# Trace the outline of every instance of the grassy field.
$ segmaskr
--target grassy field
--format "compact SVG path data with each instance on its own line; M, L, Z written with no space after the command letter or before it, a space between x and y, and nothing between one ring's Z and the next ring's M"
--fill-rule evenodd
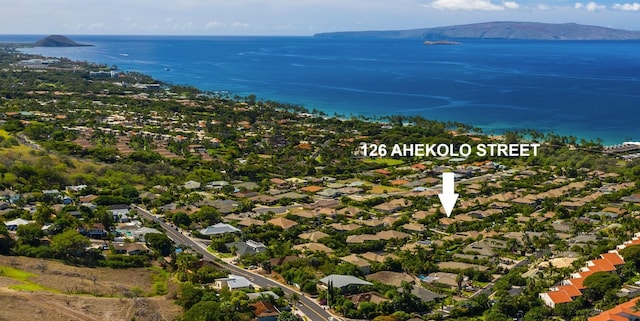
M364 162L371 163L381 164L387 166L397 166L401 165L405 163L403 160L390 158L372 158L370 159L365 159Z
M42 286L42 285L33 282L30 280L38 275L28 272L7 266L0 265L0 276L10 278L14 280L19 281L20 283L9 286L10 289L25 291L46 291L56 293L60 293L60 291Z
M58 171L62 171L66 173L70 176L95 172L106 165L97 163L87 160L82 160L77 158L65 156L60 156L53 153L49 153L43 150L37 150L24 145L19 145L6 148L0 148L0 159L6 160L10 162L17 161L27 164L36 165L44 167L48 167ZM5 179L9 183L13 183L16 179L11 173L7 173ZM4 135L8 135L7 131L0 130L0 137L4 137Z
M11 138L10 137L9 133L4 130L0 129L0 137L4 138L5 139Z
M0 320L45 320L58 321L67 320L96 321L136 320L140 321L163 320L172 320L181 313L181 308L172 302L176 294L175 286L170 280L170 274L158 268L148 268L120 270L104 268L86 268L70 266L58 262L29 258L0 256L0 302L4 303L0 311Z

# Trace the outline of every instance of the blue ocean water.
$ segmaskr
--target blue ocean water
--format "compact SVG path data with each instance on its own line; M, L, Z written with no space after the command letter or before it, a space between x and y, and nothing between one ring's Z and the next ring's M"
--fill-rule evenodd
M487 132L529 128L587 139L601 138L606 143L612 144L630 140L640 140L640 41L599 41L577 42L482 40L468 40L457 46L424 46L420 40L403 40L324 39L309 37L247 37L73 36L74 40L95 46L68 48L36 48L24 50L33 53L117 65L119 69L139 71L171 83L192 85L208 91L226 91L243 96L254 93L259 98L298 104L323 111L330 115L416 115L439 120L465 122L482 128ZM0 41L31 41L40 38L36 36L1 36Z

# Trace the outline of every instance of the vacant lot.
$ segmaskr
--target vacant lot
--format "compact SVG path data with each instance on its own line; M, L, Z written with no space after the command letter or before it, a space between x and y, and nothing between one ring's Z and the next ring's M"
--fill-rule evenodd
M149 269L137 269L117 270L102 268L82 268L70 266L57 262L29 258L0 256L0 320L64 320L127 321L134 320L141 321L172 320L181 313L181 308L173 303L170 297L176 295L170 284L168 294L157 296L158 280L162 280L160 272Z

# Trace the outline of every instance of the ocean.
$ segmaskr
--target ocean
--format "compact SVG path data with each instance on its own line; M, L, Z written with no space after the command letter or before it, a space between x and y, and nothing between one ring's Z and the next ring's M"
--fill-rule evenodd
M333 39L306 37L79 36L71 36L74 41L95 45L91 47L23 49L27 52L115 65L121 70L142 72L169 83L191 85L207 91L226 91L239 96L254 94L260 99L281 101L323 111L329 115L352 116L417 115L436 120L464 122L481 128L489 134L516 129L531 129L588 139L602 139L605 144L616 144L625 141L640 141L640 41L565 41L466 40L460 45L427 46L414 39ZM0 41L35 41L40 36L0 36Z

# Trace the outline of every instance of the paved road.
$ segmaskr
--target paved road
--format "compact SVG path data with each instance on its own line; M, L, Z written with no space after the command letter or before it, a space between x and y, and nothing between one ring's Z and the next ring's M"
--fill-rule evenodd
M289 288L285 285L260 275L240 268L234 265L219 261L216 256L206 250L206 246L202 243L184 235L168 224L157 220L157 218L144 209L132 204L132 208L141 216L146 219L157 221L165 231L168 237L172 239L177 244L183 244L189 246L195 251L202 254L204 258L210 261L233 274L245 277L250 281L260 287L267 289L271 287L281 287L286 295L293 293L297 294L299 298L299 302L296 308L309 317L313 321L327 321L332 316L312 299L303 295L303 293Z

